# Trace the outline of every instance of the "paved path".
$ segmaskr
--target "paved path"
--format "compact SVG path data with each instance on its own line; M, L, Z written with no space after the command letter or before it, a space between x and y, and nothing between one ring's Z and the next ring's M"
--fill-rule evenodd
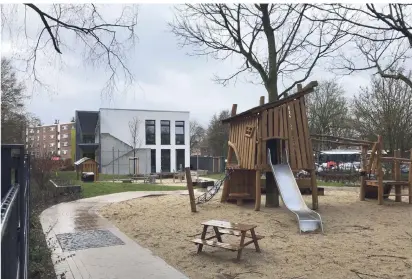
M150 195L159 195L172 194L176 195L187 194L187 191L174 191L172 192L127 192L78 200L73 202L59 204L46 209L40 216L41 223L47 239L49 247L52 251L52 258L58 278L71 279L128 279L132 278L157 279L188 279L185 275L172 267L160 258L152 254L150 250L143 248L124 234L106 219L100 216L96 211L102 206L108 203L114 203Z

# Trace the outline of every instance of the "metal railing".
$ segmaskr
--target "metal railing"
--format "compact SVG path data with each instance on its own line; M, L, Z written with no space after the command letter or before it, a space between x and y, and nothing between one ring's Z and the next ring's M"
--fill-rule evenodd
M1 160L1 168L2 172L1 177L1 222L0 226L1 234L1 278L6 279L28 279L29 227L29 210L30 206L29 202L30 166L29 156L25 154L23 145L2 145Z

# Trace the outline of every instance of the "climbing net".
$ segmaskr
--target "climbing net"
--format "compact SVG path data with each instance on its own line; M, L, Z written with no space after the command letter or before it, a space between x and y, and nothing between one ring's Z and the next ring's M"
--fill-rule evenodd
M232 174L233 170L232 168L226 170L224 178L221 179L216 181L213 186L209 189L205 193L201 195L196 198L196 204L201 204L209 201L210 200L217 194L221 187L224 182L225 181L229 179L230 179L230 175Z

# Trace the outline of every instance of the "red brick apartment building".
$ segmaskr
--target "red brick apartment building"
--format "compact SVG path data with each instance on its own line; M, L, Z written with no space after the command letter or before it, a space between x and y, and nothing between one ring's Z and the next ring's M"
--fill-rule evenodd
M26 129L26 147L28 151L32 156L39 157L43 156L48 155L60 156L61 159L71 159L71 152L72 148L71 143L71 131L74 127L75 123L73 122L61 124L56 120L55 124L30 127Z

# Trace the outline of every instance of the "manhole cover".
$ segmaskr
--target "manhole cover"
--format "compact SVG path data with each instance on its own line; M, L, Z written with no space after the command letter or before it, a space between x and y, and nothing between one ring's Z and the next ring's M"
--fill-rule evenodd
M82 250L92 248L108 247L109 246L124 245L124 242L108 230L89 230L73 233L69 233L57 234L57 238L63 251L71 251Z

